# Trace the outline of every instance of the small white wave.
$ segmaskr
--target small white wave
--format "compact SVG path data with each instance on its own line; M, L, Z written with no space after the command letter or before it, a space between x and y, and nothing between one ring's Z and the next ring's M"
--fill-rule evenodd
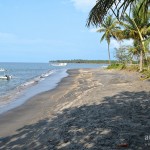
M49 70L48 72L44 73L43 74L32 79L20 85L6 95L1 97L1 95L0 98L1 98L0 103L0 108L1 108L7 105L13 101L26 89L34 85L39 84L37 83L43 80L45 80L45 78L49 76L55 72L55 70Z
M45 80L45 78L49 76L55 72L55 70L49 70L48 72L44 73L39 76L32 79L33 80L27 81L28 82L21 84L23 85L18 86L22 88L23 87L28 87L38 83L39 82L43 80Z
M55 70L51 70L45 73L40 76L42 78L44 78L49 76L55 72Z
M20 86L27 86L32 84L36 81L29 81L25 83Z

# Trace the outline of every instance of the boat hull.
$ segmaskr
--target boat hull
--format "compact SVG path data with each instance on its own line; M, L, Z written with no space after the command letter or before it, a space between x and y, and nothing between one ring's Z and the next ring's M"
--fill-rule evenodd
M66 66L68 64L66 63L53 63L50 65L55 66L61 66L59 67L63 66Z
M3 80L10 80L11 78L11 76L0 76L0 79Z

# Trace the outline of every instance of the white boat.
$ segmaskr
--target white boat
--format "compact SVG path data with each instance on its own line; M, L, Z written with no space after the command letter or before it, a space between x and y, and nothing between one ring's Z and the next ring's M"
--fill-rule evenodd
M9 80L13 77L4 73L7 71L7 70L3 68L0 68L0 72L4 72L3 75L0 75L0 79L5 80Z
M9 80L13 77L6 75L4 76L0 76L0 79L5 80Z
M66 66L68 64L66 63L51 63L52 66Z

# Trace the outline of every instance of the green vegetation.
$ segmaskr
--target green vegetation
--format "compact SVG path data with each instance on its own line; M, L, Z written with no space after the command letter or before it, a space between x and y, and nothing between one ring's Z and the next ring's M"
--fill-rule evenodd
M137 4L140 1L138 0L122 0L124 1L118 0L97 0L95 5L92 9L89 14L89 16L87 20L87 26L93 25L97 26L102 25L100 24L104 21L105 17L106 16L111 13L113 13L119 20L121 16L122 17L128 7L131 10L133 6ZM141 4L140 5L139 10L142 9L143 13L144 14L142 18L146 18L148 13L147 13L149 8L150 0L141 0Z
M85 63L98 64L108 64L108 60L85 60L79 59L76 59L72 60L60 60L50 61L48 62L52 62L65 63ZM115 60L111 61L115 63L116 61Z
M120 70L133 71L138 71L139 70L139 66L136 64L132 64L128 65L121 63L113 63L106 68L108 69L115 69Z
M132 39L133 41L133 45L128 46L124 45L120 45L120 47L119 48L115 48L115 57L117 60L117 64L116 62L109 65L108 69L118 69L120 70L125 69L131 71L131 70L138 71L142 73L143 73L144 78L150 78L150 49L149 51L150 43L150 10L149 12L150 6L150 0L126 0L122 1L110 0L97 0L96 4L92 9L89 14L89 16L87 22L87 26L93 25L97 27L100 26L99 32L104 32L104 33L101 38L101 42L104 38L106 40L108 44L108 48L109 58L110 59L109 45L112 37L116 39L116 40L121 42L126 39L127 40ZM112 17L112 13L118 20L119 21L115 21ZM130 12L129 10L126 14L126 8L130 8Z
M133 56L132 53L129 52L130 47L128 46L120 46L119 48L115 48L115 53L116 51L115 56L116 60L117 59L119 63L121 63L125 64L131 62L132 64L133 61L132 60Z
M142 80L146 79L150 79L150 70L145 70L141 73L143 74L141 77Z
M108 69L116 69L121 70L126 68L125 64L119 63L113 63L106 68Z
M101 38L101 42L102 41L105 39L107 41L108 45L108 52L109 64L111 64L110 53L110 47L109 49L110 43L110 39L112 38L116 38L114 35L114 33L118 31L119 28L120 30L120 27L116 25L117 23L115 19L113 18L111 17L113 16L108 16L101 25L101 28L96 32L104 32L104 33Z
M136 53L139 57L139 63L140 71L144 70L143 69L143 58L146 59L146 52L148 52L147 41L150 35L150 27L149 20L150 16L148 15L144 19L144 12L142 7L139 11L140 5L141 7L142 0L139 0L137 4L136 5L132 7L132 15L130 16L127 15L127 13L119 23L123 28L123 30L118 31L115 33L116 37L120 40L127 39L133 39L134 41L134 53L136 49Z

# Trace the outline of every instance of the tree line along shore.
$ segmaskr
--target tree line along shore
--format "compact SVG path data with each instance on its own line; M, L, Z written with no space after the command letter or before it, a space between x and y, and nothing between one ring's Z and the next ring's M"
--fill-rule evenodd
M51 63L86 63L99 64L108 64L108 60L85 60L79 59L76 59L72 60L58 60L48 61ZM110 61L113 63L114 63L118 62L115 60Z

